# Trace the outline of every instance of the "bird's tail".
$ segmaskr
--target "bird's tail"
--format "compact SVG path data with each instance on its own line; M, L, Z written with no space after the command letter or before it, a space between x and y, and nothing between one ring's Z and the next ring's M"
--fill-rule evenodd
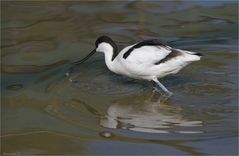
M184 55L186 60L187 61L191 62L194 61L199 61L203 55L201 53L189 51L183 50L179 50L186 55Z
M200 53L196 52L184 51L189 54L194 55L201 57L204 56Z

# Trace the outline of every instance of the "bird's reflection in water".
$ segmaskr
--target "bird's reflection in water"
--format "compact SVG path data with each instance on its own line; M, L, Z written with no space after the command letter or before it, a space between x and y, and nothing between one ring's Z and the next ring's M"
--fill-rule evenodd
M181 114L183 110L178 106L172 104L167 100L161 98L155 91L152 95L147 98L141 96L141 97L131 99L129 98L119 101L109 106L106 114L100 121L100 125L107 128L111 128L126 129L134 131L142 132L155 133L202 133L202 131L196 130L195 131L195 127L202 126L202 121L191 121L187 119Z

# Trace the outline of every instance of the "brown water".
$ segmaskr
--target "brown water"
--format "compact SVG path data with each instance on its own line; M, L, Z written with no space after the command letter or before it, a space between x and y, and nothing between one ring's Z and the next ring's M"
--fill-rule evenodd
M199 2L188 1L164 2L132 2L3 2L2 8L1 39L2 43L1 52L1 153L6 155L11 154L18 154L22 155L31 154L93 154L97 155L130 154L140 154L177 155L181 154L200 155L234 155L238 154L238 34L237 1ZM104 64L103 56L98 54L85 63L76 67L68 77L64 74L69 71L72 62L82 58L94 48L95 39L102 34L112 37L120 47L126 46L141 40L151 38L158 38L173 47L200 52L205 56L201 61L191 64L176 75L166 77L160 80L175 95L166 101L161 98L159 94L152 92L152 83L144 81L134 80L111 73Z

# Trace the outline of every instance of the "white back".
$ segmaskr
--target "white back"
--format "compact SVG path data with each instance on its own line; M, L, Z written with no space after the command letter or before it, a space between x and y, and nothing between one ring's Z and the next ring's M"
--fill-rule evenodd
M171 51L169 48L165 48L160 46L145 46L138 48L134 49L128 57L127 56L127 61L132 63L139 64L145 64L143 65L149 64L147 65L153 64L166 57Z

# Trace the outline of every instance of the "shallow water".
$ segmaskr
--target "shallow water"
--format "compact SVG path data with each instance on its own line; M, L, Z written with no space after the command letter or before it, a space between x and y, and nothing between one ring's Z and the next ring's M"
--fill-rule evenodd
M95 154L99 155L126 154L140 154L177 155L181 154L200 155L238 155L238 135L238 30L237 1L219 1L195 2L191 1L163 2L132 2L3 2L2 10L1 85L2 100L1 111L1 140L2 154ZM175 75L162 78L161 82L175 94L168 100L163 99L158 93L154 93L150 82L135 80L111 73L105 65L103 56L98 54L82 65L76 66L70 75L65 74L72 67L71 63L87 55L94 47L95 38L103 34L111 36L120 47L126 46L143 39L158 38L171 46L187 50L201 52L204 56L201 61L193 63Z

